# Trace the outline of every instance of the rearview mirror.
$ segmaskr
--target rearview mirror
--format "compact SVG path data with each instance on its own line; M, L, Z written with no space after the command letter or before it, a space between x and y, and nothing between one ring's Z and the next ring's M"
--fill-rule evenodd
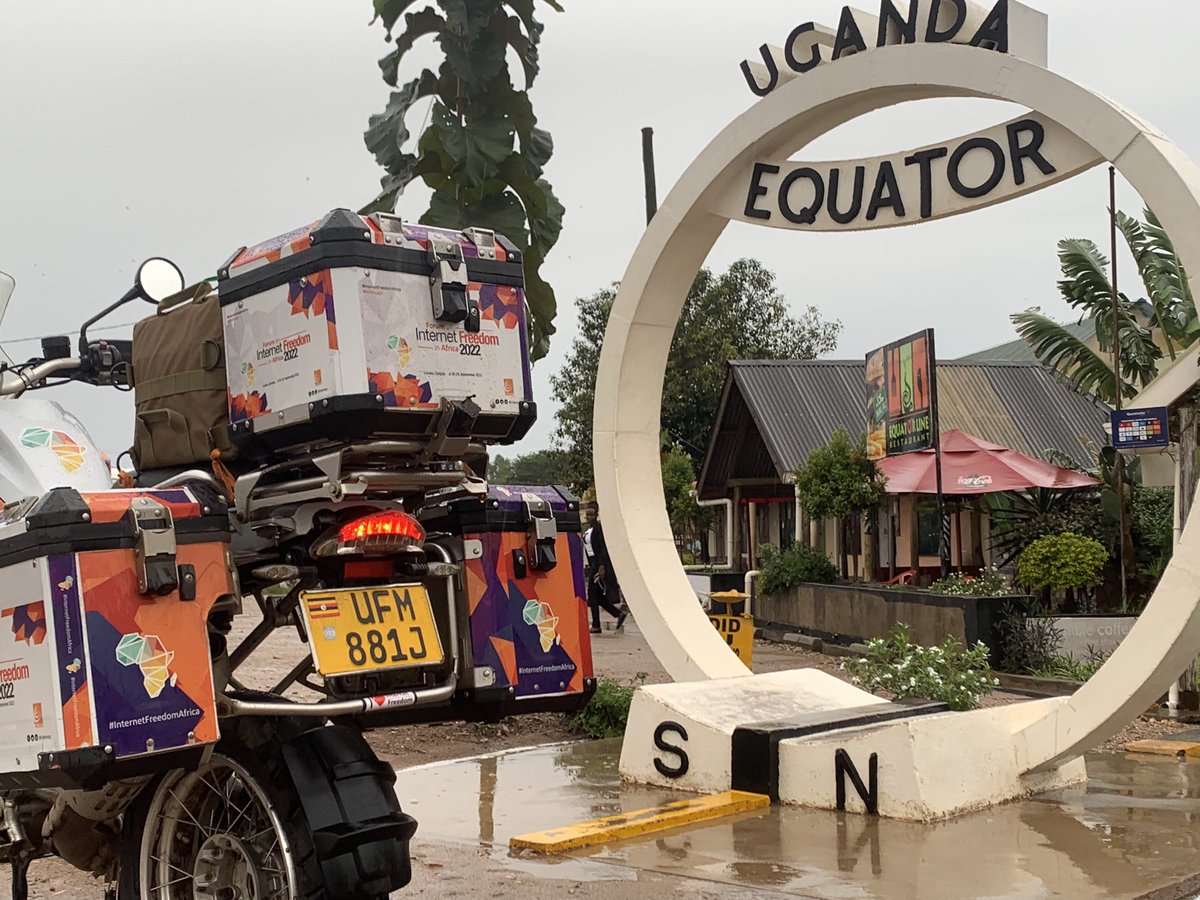
M135 289L143 299L156 304L182 290L185 286L183 274L177 266L169 260L155 257L144 261L138 270L135 282Z

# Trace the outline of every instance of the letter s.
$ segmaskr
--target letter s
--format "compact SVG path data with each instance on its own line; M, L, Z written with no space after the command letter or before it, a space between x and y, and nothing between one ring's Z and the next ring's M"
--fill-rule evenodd
M676 779L683 776L688 772L690 765L688 754L681 746L667 742L664 738L668 732L674 732L682 742L686 742L688 738L686 729L680 724L669 721L664 721L658 725L654 732L654 744L658 750L679 756L679 763L674 766L664 763L662 759L655 757L654 762L655 769L662 775L668 778Z

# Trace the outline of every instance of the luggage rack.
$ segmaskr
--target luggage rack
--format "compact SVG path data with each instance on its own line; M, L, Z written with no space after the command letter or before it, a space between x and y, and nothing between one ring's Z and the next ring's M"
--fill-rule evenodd
M422 461L429 445L419 441L381 440L349 444L322 451L301 459L288 460L242 476L236 480L233 508L239 522L253 523L281 506L320 500L324 502L354 499L397 499L404 495L453 486L472 478L473 472L464 463L455 461ZM467 454L486 455L483 444L468 445Z

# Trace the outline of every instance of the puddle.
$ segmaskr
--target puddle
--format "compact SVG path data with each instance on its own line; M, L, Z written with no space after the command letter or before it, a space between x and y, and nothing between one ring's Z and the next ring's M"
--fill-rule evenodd
M556 878L631 879L641 870L698 878L767 893L797 894L820 899L869 898L937 900L944 898L1132 897L1200 872L1200 837L1193 826L1200 817L1200 763L1166 758L1100 753L1088 757L1089 782L1082 785L931 825L786 807L641 841L631 841L557 857L511 856L506 846L513 835L635 810L687 795L620 782L617 768L620 740L560 745L398 771L397 789L405 807L421 823L416 836L485 847L512 868Z

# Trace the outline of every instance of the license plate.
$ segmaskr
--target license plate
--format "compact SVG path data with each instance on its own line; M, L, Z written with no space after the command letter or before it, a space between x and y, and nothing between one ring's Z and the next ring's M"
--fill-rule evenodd
M427 591L421 585L403 584L347 590L302 592L300 602L308 626L310 642L317 671L326 677L441 664L445 657Z

